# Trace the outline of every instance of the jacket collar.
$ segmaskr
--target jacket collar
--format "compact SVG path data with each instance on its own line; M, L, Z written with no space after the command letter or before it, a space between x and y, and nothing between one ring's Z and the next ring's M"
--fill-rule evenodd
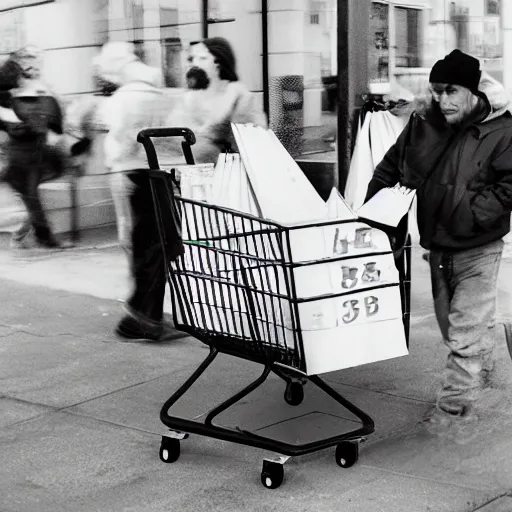
M475 132L478 139L481 139L491 133L502 128L505 124L510 125L510 119L512 118L512 114L507 110L497 117L486 121L482 123L475 124L471 127Z

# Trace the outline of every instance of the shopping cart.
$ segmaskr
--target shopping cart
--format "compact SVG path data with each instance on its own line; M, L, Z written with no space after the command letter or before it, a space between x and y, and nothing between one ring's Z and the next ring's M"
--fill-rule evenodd
M335 459L339 467L348 468L358 460L360 442L375 430L372 418L337 392L316 375L306 375L299 306L311 299L297 299L294 269L316 263L294 263L290 258L290 235L295 228L203 202L183 198L174 193L175 185L172 172L160 170L157 156L151 138L156 137L183 136L188 153L195 140L192 131L180 129L149 129L139 132L138 141L144 145L148 157L150 181L172 299L172 312L176 328L198 339L209 347L209 354L188 379L163 405L159 418L171 430L161 440L160 459L167 463L174 463L180 456L180 442L192 433L268 450L280 455L264 459L261 475L261 483L270 490L279 487L284 479L284 464L289 458L336 446ZM263 384L272 371L285 382L284 400L291 406L300 405L304 396L303 385L308 381L319 388L361 421L358 428L328 438L302 444L287 443L245 430L225 427L214 423L215 418ZM243 389L209 411L202 421L172 416L170 410L187 392L220 353L236 357L264 365L261 375ZM410 242L398 261L404 326L408 337L410 292ZM183 254L173 261L164 254L177 229L182 231ZM169 229L170 219L174 225Z

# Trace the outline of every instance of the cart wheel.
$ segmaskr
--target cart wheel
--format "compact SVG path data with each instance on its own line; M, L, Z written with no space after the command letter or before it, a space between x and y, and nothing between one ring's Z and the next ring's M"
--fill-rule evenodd
M354 465L358 461L359 451L359 444L356 442L341 442L336 446L336 450L335 454L336 462L340 467L344 468L348 468Z
M180 455L180 440L164 437L162 439L159 454L161 462L169 463L173 463L177 461Z
M270 462L271 461L264 461L261 476L261 481L264 487L271 489L275 489L279 487L282 483L284 479L284 469L282 464Z
M301 404L304 398L304 393L303 386L300 382L294 381L288 381L286 387L284 395L285 402L293 406L297 406Z

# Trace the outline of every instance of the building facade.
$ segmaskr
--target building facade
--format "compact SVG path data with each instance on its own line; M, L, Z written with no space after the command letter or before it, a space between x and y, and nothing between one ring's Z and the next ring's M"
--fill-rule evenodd
M237 55L240 78L260 99L269 117L270 125L288 150L311 176L330 176L326 186L344 182L336 178L346 172L350 143L349 118L366 93L393 94L397 84L415 95L425 90L429 71L434 62L456 47L479 58L484 69L501 81L512 93L512 0L54 0L1 0L0 5L0 57L26 44L36 45L44 50L43 79L63 98L92 93L96 87L91 62L103 43L109 40L132 40L145 63L162 68L167 88L183 88L189 44L206 36L223 36L231 42Z
M135 43L143 60L163 70L167 87L182 87L189 44L207 35L227 37L237 52L240 77L255 94L259 95L269 115L271 124L295 157L314 158L318 154L327 159L335 149L338 72L339 31L338 4L364 3L369 21L367 33L358 36L366 51L365 62L357 62L357 67L367 68L367 87L355 93L390 93L395 82L416 94L424 88L428 71L434 62L456 47L479 58L484 69L512 89L512 46L506 43L512 36L512 0L173 0L3 0L0 9L0 25L3 36L0 46L0 54L7 54L26 43L44 48L44 79L60 95L88 94L95 89L90 60L106 40L127 40ZM348 57L361 59L360 48L357 53ZM350 26L348 30L357 32L357 26Z

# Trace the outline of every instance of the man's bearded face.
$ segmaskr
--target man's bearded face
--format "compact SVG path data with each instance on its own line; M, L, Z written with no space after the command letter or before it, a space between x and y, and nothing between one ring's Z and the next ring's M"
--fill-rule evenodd
M204 70L196 66L189 69L186 75L187 85L189 89L199 90L200 89L207 89L210 84L210 80Z
M187 84L190 89L206 89L210 86L211 80L219 76L219 66L214 57L203 43L197 43L192 46L190 52L188 59L189 65L190 67L186 75Z
M461 123L470 116L478 103L478 97L465 87L457 85L438 83L433 83L431 87L433 98L439 105L440 109L448 124L457 124Z

